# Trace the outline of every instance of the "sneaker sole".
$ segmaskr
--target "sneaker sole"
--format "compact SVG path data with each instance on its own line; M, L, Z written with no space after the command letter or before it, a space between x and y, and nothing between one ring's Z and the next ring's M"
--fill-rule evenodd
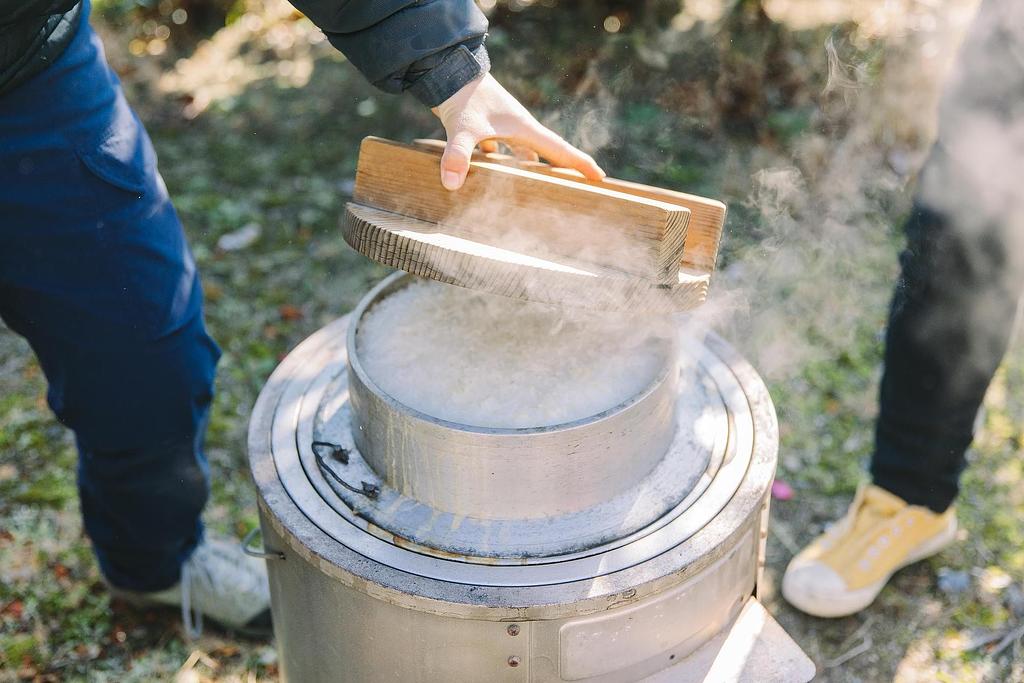
M783 584L783 597L796 608L812 616L824 618L837 618L849 616L861 611L871 605L894 574L903 568L937 554L954 542L958 528L957 520L954 516L947 528L924 542L908 555L906 559L885 576L877 581L862 588L824 597L812 596L804 594L788 595Z

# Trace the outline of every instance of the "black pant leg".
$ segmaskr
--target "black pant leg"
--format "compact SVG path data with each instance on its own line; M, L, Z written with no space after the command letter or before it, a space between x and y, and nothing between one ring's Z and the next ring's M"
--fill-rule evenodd
M994 224L983 230L963 230L952 217L917 204L906 225L908 245L901 256L902 274L894 295L886 341L885 368L880 397L880 413L876 430L876 451L870 468L875 483L908 501L943 512L958 494L958 479L965 465L965 453L972 440L974 421L989 384L1002 359L1012 331L1020 292L1019 276L1009 258L1004 226Z

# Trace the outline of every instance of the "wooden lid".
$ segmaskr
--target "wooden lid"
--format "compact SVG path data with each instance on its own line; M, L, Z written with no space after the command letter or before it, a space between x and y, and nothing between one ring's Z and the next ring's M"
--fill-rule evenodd
M348 204L342 234L353 248L379 263L427 278L515 298L551 304L609 310L668 312L692 309L705 301L726 208L720 202L612 179L590 183L574 172L537 163L521 164L503 155L476 155L463 188L449 193L439 183L438 160L443 143L423 140L412 146L370 137L361 146L353 202Z

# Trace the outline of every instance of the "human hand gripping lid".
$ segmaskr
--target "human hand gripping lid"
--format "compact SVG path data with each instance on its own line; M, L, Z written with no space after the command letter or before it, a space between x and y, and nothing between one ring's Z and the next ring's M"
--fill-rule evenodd
M451 191L463 186L473 149L479 144L484 151L494 151L498 140L508 143L519 158L543 157L553 165L575 169L589 179L598 180L605 176L593 159L541 124L489 74L489 58L484 45L488 22L473 0L293 0L293 4L319 26L328 38L371 83L389 93L409 91L438 116L446 130L447 142L440 169L442 185Z
M591 157L567 142L554 132L542 125L506 90L488 72L464 86L451 97L432 109L444 125L447 137L447 143L441 161L441 181L446 189L455 190L461 187L467 175L473 150L480 143L486 152L493 150L496 139L508 143L519 157L543 157L553 165L578 170L588 179L599 180L606 175Z

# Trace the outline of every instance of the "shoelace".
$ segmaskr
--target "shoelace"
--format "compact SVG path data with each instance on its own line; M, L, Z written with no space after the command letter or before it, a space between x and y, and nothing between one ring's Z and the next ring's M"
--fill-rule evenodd
M872 498L867 490L862 488L858 492L847 513L844 517L828 527L827 532L828 539L827 544L829 546L848 534L862 533L892 518L899 511L891 509L880 501Z
M237 564L238 558L214 544L204 543L197 548L193 555L182 565L180 581L182 620L186 635L191 641L201 637L203 630L203 611L198 606L196 597L203 594L204 590L209 594L222 594L226 588L221 585L226 576L230 575L235 590L247 593L253 590L253 583L260 578L249 572L239 571Z
M192 557L181 566L181 608L183 624L187 640L196 640L201 637L203 630L203 612L199 609L192 610Z

